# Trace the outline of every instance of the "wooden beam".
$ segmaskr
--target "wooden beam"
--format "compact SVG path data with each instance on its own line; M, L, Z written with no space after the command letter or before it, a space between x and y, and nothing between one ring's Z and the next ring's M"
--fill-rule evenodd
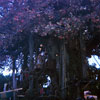
M6 91L0 92L0 94L11 92L16 92L23 89L24 88L17 88L19 89L15 89Z

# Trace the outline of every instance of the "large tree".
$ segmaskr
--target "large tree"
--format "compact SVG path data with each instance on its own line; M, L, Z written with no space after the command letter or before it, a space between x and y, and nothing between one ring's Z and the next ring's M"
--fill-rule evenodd
M18 44L16 49L12 49L15 55L19 53L15 51L23 51L23 48L28 47L29 47L30 61L30 70L31 70L33 66L32 57L35 46L35 44L38 42L34 40L38 37L43 37L41 38L47 37L51 37L47 40L47 44L46 48L49 54L48 54L50 59L52 60L56 59L55 54L56 54L56 50L59 49L57 52L60 56L59 58L58 56L58 63L62 66L58 69L62 70L60 72L60 81L63 81L62 82L60 86L61 88L65 88L66 81L66 77L68 78L67 80L74 80L77 78L79 79L87 77L86 72L87 68L86 67L86 53L88 57L92 54L95 54L100 55L99 51L100 43L100 39L99 41L100 36L99 31L100 33L100 14L99 10L100 6L100 1L98 0L1 0L0 3L0 51L11 52L11 47L15 48L17 43ZM59 39L60 40L60 44L55 43L55 38ZM75 90L74 85L71 89ZM28 41L28 42L30 44L24 43ZM78 73L79 70L82 73ZM92 42L94 44L91 46ZM67 91L72 91L68 88L69 90ZM22 43L22 45L19 44ZM50 48L47 47L52 47ZM25 48L24 51L26 50ZM67 64L66 62L67 59Z

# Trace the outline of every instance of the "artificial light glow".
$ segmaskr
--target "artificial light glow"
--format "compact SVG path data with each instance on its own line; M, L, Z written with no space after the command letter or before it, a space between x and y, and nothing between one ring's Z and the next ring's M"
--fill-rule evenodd
M47 77L47 83L43 84L43 88L49 88L47 87L51 84L51 80L50 76L46 75Z

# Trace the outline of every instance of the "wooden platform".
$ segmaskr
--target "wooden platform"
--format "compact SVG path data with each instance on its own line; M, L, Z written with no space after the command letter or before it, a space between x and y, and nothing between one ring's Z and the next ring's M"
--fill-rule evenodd
M22 90L22 88L18 88L18 89L11 90L0 92L0 98L4 99L2 98L8 98L13 97L13 93L18 91L21 90Z
M36 99L39 100L59 100L61 99L57 96L53 95L48 95L50 96L40 96Z

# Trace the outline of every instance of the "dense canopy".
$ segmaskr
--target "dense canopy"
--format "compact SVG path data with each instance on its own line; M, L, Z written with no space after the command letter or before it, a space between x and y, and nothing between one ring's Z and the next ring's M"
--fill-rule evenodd
M91 74L92 70L91 68L89 74L88 71L89 67L87 63L87 58L94 54L100 56L100 10L99 12L100 6L100 0L0 0L0 63L2 67L2 61L9 62L6 64L11 64L9 69L13 70L13 88L16 89L15 82L16 79L15 70L17 73L20 67L21 72L20 77L22 74L23 78L21 81L23 81L23 89L25 89L26 97L29 92L29 97L33 97L37 96L35 92L37 93L39 89L38 88L40 84L46 83L45 79L46 79L47 75L51 77L51 82L52 90L58 91L62 94L62 98L67 97L73 98L67 100L75 100L77 94L81 94L83 91L84 85L88 83L83 80L87 79L86 80L90 77L96 80L97 75L99 80L99 74ZM32 100L31 98L27 99ZM81 85L81 81L83 82Z
M99 55L99 47L100 39L99 41L100 36L99 31L100 33L100 11L99 13L100 5L100 1L98 0L0 0L0 47L1 49L0 50L6 51L6 50L9 46L12 47L18 42L24 40L25 36L27 36L30 34L34 34L42 36L53 35L54 37L58 37L60 39L68 39L66 40L74 39L77 35L77 38L81 34L84 39L86 43L87 48L90 48L89 52L92 51L92 53ZM94 51L92 50L95 49ZM92 47L91 45L92 43Z

